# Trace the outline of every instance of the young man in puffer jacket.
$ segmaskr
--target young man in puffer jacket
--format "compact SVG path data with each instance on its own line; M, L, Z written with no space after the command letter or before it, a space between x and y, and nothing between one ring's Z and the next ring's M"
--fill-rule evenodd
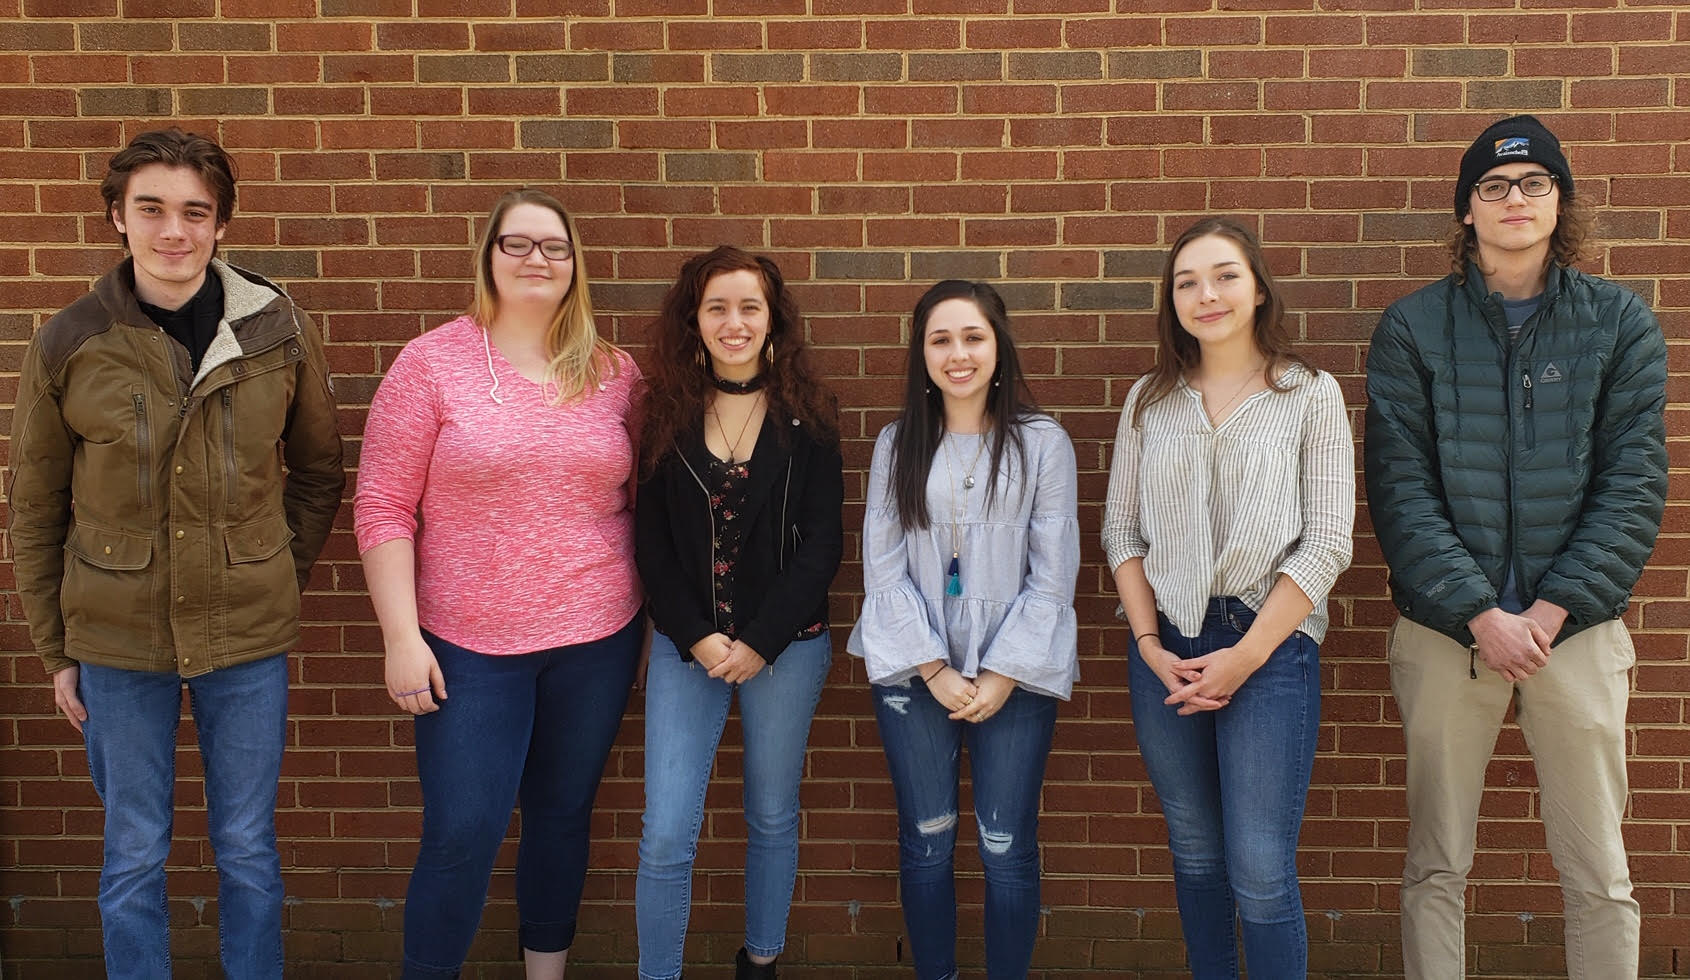
M1411 980L1447 980L1464 976L1463 901L1487 764L1510 701L1536 764L1547 839L1564 890L1566 963L1572 980L1635 978L1639 967L1639 905L1633 900L1621 825L1627 795L1624 726L1634 648L1620 617L1655 542L1668 485L1664 427L1666 349L1656 319L1635 292L1573 269L1590 224L1557 138L1532 116L1516 116L1488 127L1464 154L1456 190L1451 275L1391 305L1374 333L1368 359L1365 465L1369 507L1400 615L1388 640L1392 685L1406 731L1410 827L1401 899L1405 974Z
M286 731L289 650L298 643L300 594L331 527L344 483L341 445L321 337L280 288L213 258L235 203L234 174L226 152L209 139L173 129L142 133L113 157L102 187L105 209L131 256L35 333L24 358L13 420L9 498L16 583L36 648L51 675L56 704L85 740L92 777L106 810L99 898L107 973L112 979L170 976L165 864L171 843L175 750L183 684L189 689L204 771L208 831L217 864L221 960L227 977L281 978L283 884L275 840L275 809Z

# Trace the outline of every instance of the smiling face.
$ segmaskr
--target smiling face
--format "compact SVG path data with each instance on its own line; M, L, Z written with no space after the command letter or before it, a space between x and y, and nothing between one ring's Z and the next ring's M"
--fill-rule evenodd
M1469 211L1462 221L1473 228L1482 267L1495 267L1497 263L1494 256L1499 253L1537 253L1538 260L1546 260L1559 218L1561 194L1558 186L1542 197L1527 197L1518 186L1511 187L1504 198L1494 201L1481 201L1476 188L1495 178L1516 179L1532 174L1548 174L1540 163L1520 162L1495 166L1476 182L1469 198Z
M923 351L928 377L947 405L947 416L951 415L950 406L977 405L983 410L998 362L997 337L987 318L975 303L966 299L947 299L932 308L924 328Z
M113 208L111 219L117 230L125 236L134 261L137 297L149 304L173 310L181 307L198 291L226 226L218 223L216 200L199 173L190 168L156 163L140 167L130 175L121 202Z
M538 246L522 257L508 255L497 246L501 236L521 236L537 242L553 239L570 239L561 216L549 208L530 203L519 203L509 208L502 217L497 234L489 240L492 283L499 304L540 305L553 310L566 298L572 286L575 258L549 260Z
M716 275L706 282L696 316L701 339L711 359L713 371L718 378L739 381L751 380L760 372L762 356L770 332L770 311L761 278L751 270L741 269Z
M1220 235L1208 235L1189 241L1174 257L1171 287L1173 304L1180 326L1195 338L1203 350L1216 349L1242 343L1254 344L1256 308L1267 299L1252 272L1246 256L1235 241Z

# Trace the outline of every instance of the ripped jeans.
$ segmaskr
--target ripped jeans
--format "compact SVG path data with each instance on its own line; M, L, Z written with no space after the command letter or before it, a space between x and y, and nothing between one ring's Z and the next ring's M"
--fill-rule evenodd
M981 724L954 721L917 678L907 685L873 686L874 706L898 806L901 898L911 955L918 980L945 980L956 975L956 902L953 863L958 824L958 793L962 746L968 749L980 854L985 876L985 939L987 976L993 980L1018 980L1027 974L1039 925L1040 903L1037 819L1046 759L1051 746L1057 711L1056 699L1017 688L996 715Z

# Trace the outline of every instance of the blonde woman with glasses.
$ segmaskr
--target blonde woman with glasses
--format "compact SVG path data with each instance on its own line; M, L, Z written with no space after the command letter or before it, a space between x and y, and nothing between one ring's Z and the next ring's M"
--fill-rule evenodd
M415 742L424 806L422 841L406 898L403 977L456 977L475 936L491 873L514 803L523 815L516 874L520 938L528 980L562 977L586 870L590 808L635 675L642 637L642 594L633 559L633 500L641 375L626 354L597 336L574 224L560 202L538 191L518 190L502 196L489 215L477 255L473 309L406 345L370 405L356 499L356 533L385 646L387 692L398 707L415 716Z

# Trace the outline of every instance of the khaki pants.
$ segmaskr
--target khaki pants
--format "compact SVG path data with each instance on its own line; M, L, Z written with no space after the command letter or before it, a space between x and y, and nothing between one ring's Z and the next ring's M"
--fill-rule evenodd
M1559 873L1564 902L1566 961L1571 980L1633 980L1638 974L1640 912L1634 899L1620 827L1627 796L1624 724L1635 651L1623 624L1616 619L1585 630L1555 648L1545 669L1515 685L1478 663L1478 679L1470 679L1468 649L1435 631L1400 617L1389 632L1391 684L1403 721L1407 746L1407 794L1410 822L1401 900L1405 976L1410 980L1454 980L1465 977L1464 895L1475 847L1477 823L1486 770L1510 699L1517 698L1516 717L1534 760L1549 851Z

